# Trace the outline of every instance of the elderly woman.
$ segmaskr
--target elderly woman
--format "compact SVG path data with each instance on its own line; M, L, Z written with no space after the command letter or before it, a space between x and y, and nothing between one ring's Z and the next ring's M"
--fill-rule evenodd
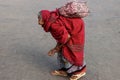
M58 59L60 67L60 69L52 71L51 74L53 75L70 76L70 80L76 80L80 78L86 74L86 64L84 62L84 31L84 21L80 18L75 18L63 17L63 16L59 14L58 10L52 11L45 10L41 10L39 13L38 18L38 24L42 26L44 28L45 32L50 32L54 39L56 40L57 44L54 48L49 51L48 54L50 56L54 55L56 52L58 55Z

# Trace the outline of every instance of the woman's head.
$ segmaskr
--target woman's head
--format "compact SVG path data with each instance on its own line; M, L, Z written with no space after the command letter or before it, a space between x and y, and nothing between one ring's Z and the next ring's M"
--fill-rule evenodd
M41 10L38 14L38 24L40 25L44 25L48 20L50 16L50 11L46 10Z

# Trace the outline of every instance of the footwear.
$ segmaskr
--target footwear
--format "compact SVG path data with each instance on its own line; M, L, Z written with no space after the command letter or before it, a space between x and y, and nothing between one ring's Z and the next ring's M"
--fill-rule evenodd
M74 73L73 74L70 78L69 80L77 80L86 75L86 67L85 67L80 71L78 71Z
M84 76L85 76L86 73L84 73L80 74L72 75L70 78L70 80L77 80Z
M52 71L51 74L57 76L67 76L67 75L66 71L60 70L54 70L56 71Z

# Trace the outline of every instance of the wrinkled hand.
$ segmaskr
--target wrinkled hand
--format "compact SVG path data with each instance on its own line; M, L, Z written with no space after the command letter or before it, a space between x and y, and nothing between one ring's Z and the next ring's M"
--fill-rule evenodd
M51 49L48 53L49 56L52 56L57 52L56 49Z
M55 48L50 50L48 53L49 56L52 56L56 53L60 51L60 48L58 47Z

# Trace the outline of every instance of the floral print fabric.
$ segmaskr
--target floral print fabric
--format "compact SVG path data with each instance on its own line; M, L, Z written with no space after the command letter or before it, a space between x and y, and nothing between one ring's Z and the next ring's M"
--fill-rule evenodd
M71 1L73 2L69 2L63 6L59 8L59 13L64 16L67 17L81 17L82 18L87 16L89 12L89 10L87 6L86 2L78 1Z

